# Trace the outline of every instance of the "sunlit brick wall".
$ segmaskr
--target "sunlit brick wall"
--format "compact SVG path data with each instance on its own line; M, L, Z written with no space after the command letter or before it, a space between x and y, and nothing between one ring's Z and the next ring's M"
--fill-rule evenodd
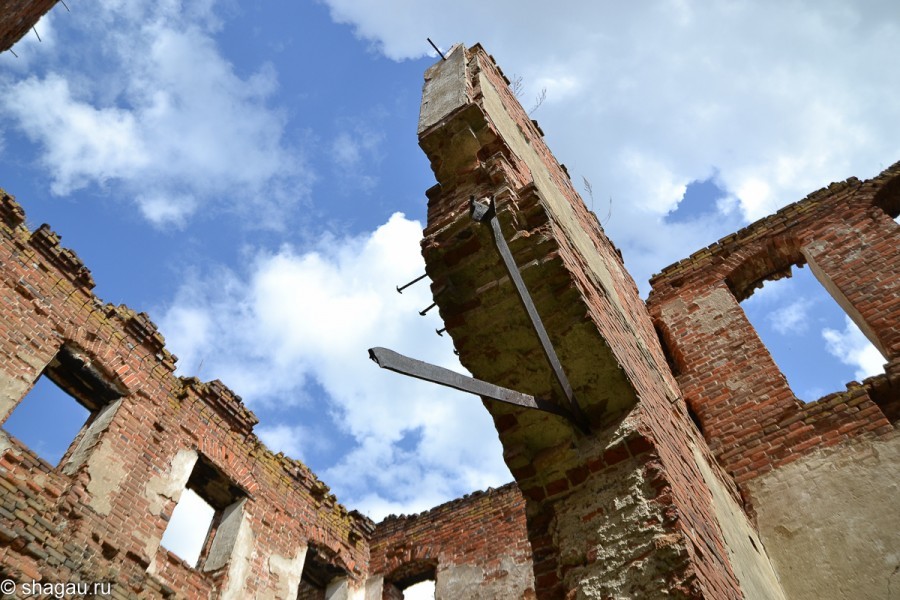
M307 545L311 545L356 587L362 586L366 576L371 521L342 507L305 465L266 449L251 431L257 420L235 395L218 381L206 383L173 375L175 361L150 319L123 306L104 304L92 294L92 276L75 254L59 245L59 238L45 225L33 232L24 227L24 213L11 197L0 192L0 404L4 420L55 357L78 364L68 369L89 383L84 401L91 404L102 390L120 398L93 409L94 414L57 467L46 463L5 432L0 435L0 571L12 580L56 582L111 581L115 597L255 597L263 595L296 596ZM189 565L159 544L180 494L187 483L219 510L199 568ZM64 380L64 367L55 367L58 379Z
M900 163L870 181L849 180L828 186L667 268L653 278L648 304L676 369L678 382L716 456L739 484L815 450L830 447L859 434L883 435L892 431L900 398L900 226L887 211L895 207ZM822 284L885 357L886 373L806 405L795 398L785 379L739 305L764 280L779 277L796 264L808 264Z

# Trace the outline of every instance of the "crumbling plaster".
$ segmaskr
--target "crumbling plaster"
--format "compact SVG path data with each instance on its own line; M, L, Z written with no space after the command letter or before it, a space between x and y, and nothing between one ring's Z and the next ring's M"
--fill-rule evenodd
M900 596L900 512L897 507L900 496L900 434L880 440L857 440L815 452L761 476L747 485L756 510L759 535L776 568L788 598L827 600L886 600Z

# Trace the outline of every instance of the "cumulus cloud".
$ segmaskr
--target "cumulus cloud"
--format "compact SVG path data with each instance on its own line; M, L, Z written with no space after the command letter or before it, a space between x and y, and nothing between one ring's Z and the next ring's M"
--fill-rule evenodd
M507 73L523 75L525 106L545 86L549 97L536 114L556 155L567 165L574 178L588 177L598 199L613 198L613 213L607 228L639 283L661 267L739 227L836 180L851 176L870 177L900 157L900 105L882 100L900 94L900 79L882 68L884 57L900 54L900 7L891 1L850 4L833 0L816 3L742 1L702 5L678 0L660 0L650 3L604 3L582 0L560 6L554 3L462 0L450 6L433 1L395 0L387 11L383 3L325 0L335 21L351 25L356 35L390 58L400 60L428 54L421 32L428 31L447 46L456 41L482 42ZM714 171L729 200L717 203L706 218L687 223L665 223L662 218L675 207L688 183L705 180Z
M327 450L330 446L326 437L312 428L304 425L291 425L282 422L271 425L261 425L256 428L255 432L263 442L274 452L282 452L287 455L302 460L307 460L307 451L311 448L319 450Z
M855 377L859 380L882 373L885 360L880 353L849 318L845 316L845 327L843 331L827 328L822 331L822 336L826 343L827 350L842 362L855 368Z
M80 43L77 61L62 52L41 64L46 72L0 79L0 109L23 133L41 148L41 162L50 175L52 193L64 196L94 184L133 199L147 219L158 225L181 224L200 207L224 200L230 209L264 206L269 225L277 225L292 206L305 197L312 178L299 149L284 140L285 114L268 104L278 86L274 69L264 64L246 78L236 74L233 66L221 53L213 37L220 24L209 3L105 2L92 7L91 19L72 20L79 36L95 43Z
M353 441L332 466L318 473L336 490L341 500L377 518L391 512L414 512L475 489L502 484L511 478L502 461L502 451L492 422L478 399L382 370L368 360L366 349L381 345L446 367L460 369L447 338L435 336L434 329L442 325L433 312L423 319L417 312L432 301L426 282L419 283L398 295L393 286L412 279L425 269L418 249L422 225L397 213L373 232L357 237L326 237L313 247L302 251L287 245L274 252L260 252L245 274L226 270L190 278L160 322L170 348L180 357L179 367L192 374L201 364L203 379L222 378L253 407L309 407L316 401L318 417L331 420L339 432ZM303 427L283 423L259 427L260 437L276 449L302 458L316 443Z
M783 335L794 334L801 334L808 328L809 320L809 311L811 303L806 298L800 298L792 302L773 311L768 315L768 319L774 330Z

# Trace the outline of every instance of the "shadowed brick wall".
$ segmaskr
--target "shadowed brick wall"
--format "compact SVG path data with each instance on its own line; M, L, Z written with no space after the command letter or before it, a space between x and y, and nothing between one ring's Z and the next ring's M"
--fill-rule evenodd
M1 0L0 5L0 52L8 50L21 38L28 33L41 17L55 5L58 0Z

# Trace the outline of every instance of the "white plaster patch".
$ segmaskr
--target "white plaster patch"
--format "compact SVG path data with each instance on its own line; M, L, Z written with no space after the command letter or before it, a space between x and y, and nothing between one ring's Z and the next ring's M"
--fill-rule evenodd
M535 588L531 561L517 560L514 556L504 555L499 557L499 567L486 571L480 567L469 565L451 565L436 571L434 600L503 600L527 597L526 592Z
M293 558L288 558L278 554L274 554L269 557L269 572L278 578L277 589L273 592L271 588L259 597L263 599L269 599L288 598L296 596L300 583L308 547L304 546L299 549ZM381 600L379 596L376 600Z
M704 297L694 299L699 308L689 319L697 331L706 334L724 333L726 336L731 329L727 316L735 311L742 311L738 302L726 287L717 287Z
M334 580L328 584L325 593L325 600L366 600L366 591L364 586L357 587L352 585L349 579L345 578L340 578Z
M88 504L101 515L109 515L112 507L112 496L119 490L127 474L120 455L115 450L109 440L104 440L93 453L87 463L90 480L87 486L89 497Z
M28 391L30 383L19 378L8 374L4 371L0 371L0 419L5 420L12 412L16 406Z
M151 478L145 483L144 495L148 502L149 515L156 516L160 515L168 500L178 501L186 485L198 457L195 450L180 450L173 459L168 473ZM145 540L145 551L148 557L154 557L158 550L161 538L151 536Z
M466 74L465 51L461 45L455 45L446 56L446 60L438 62L428 69L425 74L426 83L423 90L423 98L421 106L418 127L419 134L448 116L467 102L466 91Z
M247 516L242 507L237 507L240 512L240 521L231 551L229 560L226 586L221 595L222 600L239 600L249 597L244 589L248 579L252 573L252 563L256 556L255 538Z
M98 442L101 435L109 426L122 402L120 398L112 403L102 407L98 415L88 427L63 469L64 473L72 475L81 467L88 458Z
M195 450L180 450L172 460L171 467L167 474L154 477L148 480L145 486L144 495L150 503L151 514L158 515L166 503L167 498L177 502L189 478L198 457Z
M667 535L660 524L664 520L658 504L652 501L654 493L644 479L644 464L634 458L618 464L613 473L597 473L568 497L557 503L554 537L560 545L560 563L566 565L577 565L566 574L566 587L578 590L578 598L636 598L655 593L661 594L670 587L669 577L673 564L680 564L686 551L684 538ZM645 523L643 527L635 528L633 523Z
M856 439L831 449L817 451L762 476L748 484L756 511L760 536L768 551L788 598L815 598L819 600L879 600L900 595L900 512L897 508L897 499L900 495L900 436L894 435L892 439L877 441Z

